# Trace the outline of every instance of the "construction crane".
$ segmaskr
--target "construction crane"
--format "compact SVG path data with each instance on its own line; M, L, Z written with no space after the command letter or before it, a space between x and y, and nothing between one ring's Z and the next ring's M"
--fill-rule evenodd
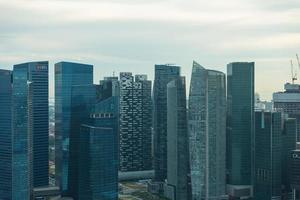
M294 84L294 83L297 79L297 74L294 70L293 62L291 59L290 63L291 61L291 70L292 80L292 84Z
M298 54L296 54L296 56L298 64L299 69L300 71L300 62Z

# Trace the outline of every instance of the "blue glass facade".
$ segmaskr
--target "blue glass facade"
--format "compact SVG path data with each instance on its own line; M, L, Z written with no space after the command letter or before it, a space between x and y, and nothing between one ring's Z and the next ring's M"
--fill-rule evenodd
M80 133L80 128L81 124L87 124L91 123L92 119L90 118L90 114L92 111L96 102L96 95L99 89L99 85L83 85L79 86L73 86L71 94L71 106L70 131L69 135L70 139L69 160L69 165L68 188L68 192L70 197L71 195L74 199L78 199L78 189L79 191L78 184L78 160L79 148L78 144Z
M153 115L154 121L153 127L154 129L154 163L155 177L155 181L163 182L167 177L167 84L171 81L179 77L180 75L180 66L164 65L155 65L155 77L153 90L154 106L153 110L154 116Z
M28 66L25 64L14 67L13 76L13 139L13 148L12 152L13 156L12 171L13 175L12 184L12 188L13 200L21 200L19 199L29 200L31 195L32 185L31 173L32 168L29 156L32 155L32 147L30 141L31 136L28 130L29 121L28 110L28 93L29 89L28 74Z
M79 179L78 186L79 190L78 192L79 196L78 200L118 200L118 172L117 168L118 166L115 162L115 157L116 153L115 151L117 144L115 140L115 136L112 128L105 128L82 125L79 143Z
M63 194L67 192L68 186L69 162L69 136L71 125L71 96L72 86L79 85L89 85L93 84L93 66L84 64L65 62L61 62L56 64L55 65L55 129L55 143L56 165L56 184L61 187Z
M8 70L0 70L0 170L0 200L12 200L12 126L12 72Z
M254 195L257 200L263 199L267 200L276 199L281 199L281 157L282 125L282 114L278 112L279 113L274 113L268 112L260 111L255 113L255 173L255 190Z
M238 198L242 197L246 199L252 196L253 192L254 174L254 125L255 121L254 112L254 63L240 62L242 63L232 63L227 65L227 139L227 167L228 173L227 182L229 185L228 190L230 190L229 195L232 197Z

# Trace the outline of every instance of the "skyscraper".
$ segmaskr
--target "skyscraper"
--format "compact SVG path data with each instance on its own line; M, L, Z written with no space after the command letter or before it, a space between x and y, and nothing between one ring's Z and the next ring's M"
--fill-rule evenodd
M117 164L114 157L116 154L115 149L116 143L114 134L112 128L93 127L95 126L82 125L81 130L79 144L79 159L78 166L79 170L78 189L78 200L97 200L101 199L106 200L118 200L118 185Z
M282 92L277 92L273 94L274 109L278 111L283 112L290 115L289 116L290 118L294 118L298 121L297 122L298 141L300 141L300 85L298 84L294 84L286 83L284 87L286 91Z
M165 196L172 200L190 200L190 176L189 153L188 131L187 122L186 92L185 77L180 77L168 83L167 88L167 162L168 166L167 173L167 180L165 188Z
M79 85L93 85L93 66L84 64L65 62L61 62L56 64L55 65L55 148L56 166L55 170L56 178L56 184L61 187L62 193L66 194L68 187L69 163L69 145L71 122L71 96L72 86Z
M255 114L255 173L255 180L254 195L255 199L265 199L263 200L281 199L281 143L283 127L282 124L282 114L279 112L272 112L257 111Z
M291 164L289 176L291 177L290 183L293 190L293 200L300 200L300 143L297 143L297 147L295 150L291 151L291 156L290 154L291 160Z
M155 75L153 96L154 102L154 122L153 126L154 130L154 164L155 176L154 181L163 182L167 177L167 84L171 81L178 78L180 75L180 67L171 65L155 65Z
M12 71L0 69L0 127L0 183L0 199L12 200Z
M226 161L226 94L226 81L225 74L221 72L212 70L208 70L197 63L193 61L193 67L191 79L189 98L189 107L188 111L190 152L192 192L194 200L211 199L221 199L225 194L226 181L225 177Z
M49 162L48 148L49 144L48 133L49 129L48 88L48 61L43 61L39 62L31 62L22 64L14 65L13 80L13 160L14 168L13 177L17 177L13 185L16 184L21 188L16 187L16 191L25 191L24 195L30 191L25 192L26 182L31 182L33 187L37 187L48 186L49 182ZM32 180L23 180L23 183L19 177L27 177L32 172ZM17 198L23 198L21 193Z
M228 194L233 198L246 198L251 197L253 192L254 170L254 63L232 63L227 66L227 155L228 185Z
M131 73L124 73L120 73L120 170L124 172L129 171L140 171L152 169L151 156L151 137L152 115L151 85L151 81L148 81L146 75L135 75L135 80Z
M289 174L291 167L291 157L290 155L291 151L296 149L297 128L297 119L293 118L285 117L284 122L284 130L282 136L281 157L282 155L282 181L283 191L285 196L289 196L292 192L291 187L291 180Z
M71 108L70 122L69 143L69 167L68 186L68 190L69 196L73 197L76 200L78 199L78 190L79 192L78 183L78 174L79 150L79 146L80 132L81 124L88 124L92 122L92 120L90 117L90 113L92 113L97 100L96 94L98 93L100 85L78 85L72 87L71 92L71 100L70 104Z

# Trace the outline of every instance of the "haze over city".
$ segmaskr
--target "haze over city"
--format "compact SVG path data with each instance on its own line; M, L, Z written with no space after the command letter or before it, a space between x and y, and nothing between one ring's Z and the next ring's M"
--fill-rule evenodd
M236 0L222 1L190 0L186 1L174 0L154 0L150 1L142 0L77 0L73 1L69 0L0 0L0 67L6 69L11 69L13 64L36 60L50 60L50 97L54 96L53 90L54 82L53 67L54 63L64 60L93 64L95 71L94 81L96 82L103 77L125 71L148 74L153 80L154 64L165 63L175 63L182 66L182 74L190 78L193 59L206 67L226 72L226 64L235 61L256 61L256 90L263 99L270 100L273 92L283 90L283 84L291 79L290 66L290 59L294 59L300 44L300 0Z

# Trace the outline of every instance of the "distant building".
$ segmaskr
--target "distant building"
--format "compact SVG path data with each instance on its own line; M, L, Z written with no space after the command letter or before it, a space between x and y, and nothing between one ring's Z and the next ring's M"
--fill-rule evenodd
M166 197L171 200L190 200L191 198L190 172L189 157L189 148L188 135L187 118L186 95L185 77L180 77L168 83L167 88L167 155L167 178L166 185L164 191Z
M12 200L12 71L0 69L0 140L1 142L0 149L0 199Z
M140 171L152 169L151 140L152 114L151 84L151 81L148 81L146 75L136 75L135 78L129 73L123 72L125 73L120 73L120 141L120 171L126 172L127 171Z
M193 67L190 86L188 114L189 130L189 137L191 168L191 177L193 200L212 199L221 199L226 193L226 180L225 176L226 168L226 78L224 73L217 71L206 69L197 63L193 61Z
M289 114L290 119L291 118L296 118L297 122L297 134L298 139L296 140L300 141L300 85L298 84L294 84L286 83L284 87L285 88L285 92L277 92L273 94L274 108L277 111L283 112Z
M155 75L153 96L154 102L153 120L154 122L153 126L154 130L154 163L155 177L153 181L164 182L167 177L167 84L171 81L178 78L180 75L180 66L169 65L165 65L155 65Z
M290 174L289 174L291 178L290 183L291 181L291 185L293 192L293 200L300 200L300 143L298 143L297 146L297 148L291 152L291 163Z
M56 64L55 65L55 150L56 164L55 168L56 180L56 185L60 187L63 194L67 194L68 187L69 165L69 159L70 135L69 135L71 127L71 96L72 86L79 85L93 85L93 66L84 64L65 62L61 62Z
M281 144L283 127L282 126L282 114L279 112L269 112L259 111L255 113L255 153L255 182L254 193L255 199L270 200L281 199Z
M291 190L291 180L289 174L289 173L291 169L291 151L296 149L297 126L297 120L293 118L289 118L285 117L284 126L284 130L282 136L282 147L281 151L282 161L282 181L284 196L289 196L292 191Z
M262 101L260 98L259 94L257 92L255 95L255 111L263 111L261 110L268 112L272 112L273 110L273 102L266 101Z
M232 198L240 198L247 199L251 198L253 194L254 174L254 118L254 63L252 62L248 63L245 62L241 63L232 63L227 65L227 153L227 166L228 174L227 181L228 185L227 187L229 196Z
M78 167L79 171L78 188L78 200L96 200L100 199L111 200L118 200L118 177L117 164L115 158L116 153L115 151L117 143L114 136L113 129L109 128L104 128L85 125L81 125L81 130L79 144L79 158Z
M118 77L105 77L103 78L105 79L100 81L99 101L101 101L113 96L119 96L120 94L120 87Z

